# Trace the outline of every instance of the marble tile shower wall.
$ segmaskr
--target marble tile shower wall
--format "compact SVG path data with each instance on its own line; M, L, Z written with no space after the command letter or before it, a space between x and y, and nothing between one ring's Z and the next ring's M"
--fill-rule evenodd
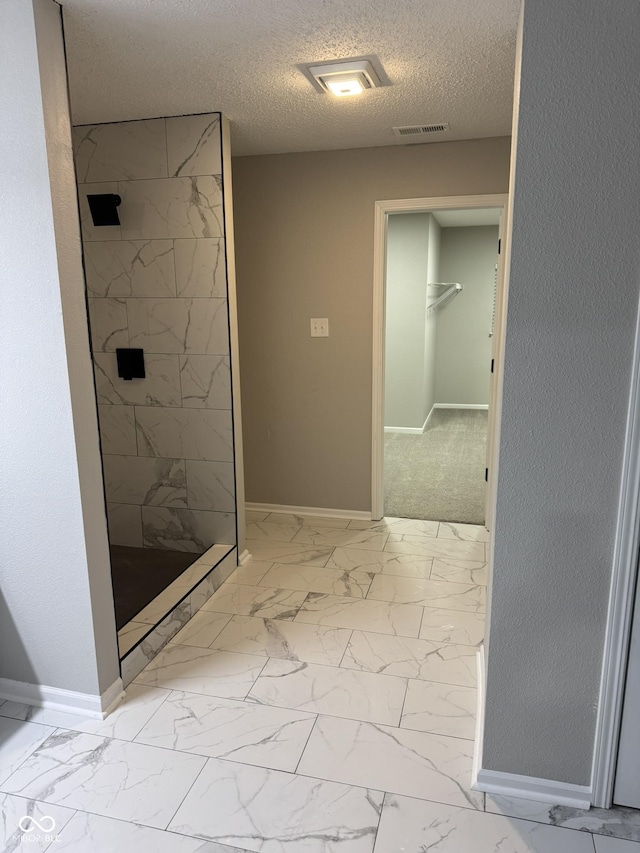
M235 486L221 150L220 114L211 114L75 127L74 138L91 331L110 530L111 544L201 552L215 543L235 543ZM114 193L121 196L120 226L93 226L86 198L87 194ZM146 378L127 381L118 377L115 350L124 346L144 349Z

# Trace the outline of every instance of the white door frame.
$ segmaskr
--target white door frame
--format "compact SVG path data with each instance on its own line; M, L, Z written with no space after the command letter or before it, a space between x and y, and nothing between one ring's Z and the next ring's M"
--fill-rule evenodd
M638 559L640 551L640 311L637 320L625 441L611 583L602 667L600 694L597 713L591 783L592 791L592 804L597 807L610 808L613 796L630 640L633 617L634 596L638 574ZM640 601L636 601L635 606L640 608Z
M382 517L384 509L383 472L384 438L385 285L386 255L388 215L392 213L411 213L445 209L467 209L493 207L504 208L503 221L505 221L509 198L507 194L480 195L387 200L375 202L374 219L373 334L372 403L372 519L377 520ZM504 279L502 274L503 287L498 287L495 318L493 351L497 354L502 352L506 299ZM501 388L501 359L495 366L496 370L494 383L496 400L493 436L489 436L490 458L496 458L496 443L499 427ZM495 505L495 490L496 478L490 474L489 482L488 507ZM503 271L505 264L501 259L500 264ZM505 257L504 247L500 259Z

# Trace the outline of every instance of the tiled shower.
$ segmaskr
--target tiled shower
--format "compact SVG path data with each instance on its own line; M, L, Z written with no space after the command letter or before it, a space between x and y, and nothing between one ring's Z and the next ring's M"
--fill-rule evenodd
M80 203L85 270L111 545L179 552L196 558L214 544L236 544L236 506L229 322L222 157L221 115L213 113L74 127L74 142ZM119 225L95 226L90 212L87 195L117 194ZM143 349L146 378L124 379L118 375L116 349Z

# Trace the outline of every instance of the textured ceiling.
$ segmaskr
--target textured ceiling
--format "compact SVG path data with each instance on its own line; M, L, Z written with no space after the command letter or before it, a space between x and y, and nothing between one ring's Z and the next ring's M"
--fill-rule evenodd
M433 135L429 142L510 134L518 0L254 0L63 0L73 117L77 124L220 110L232 120L234 154L275 153L399 144L390 127L448 121L450 133ZM297 66L303 64L370 54L378 57L392 85L342 100L316 92Z

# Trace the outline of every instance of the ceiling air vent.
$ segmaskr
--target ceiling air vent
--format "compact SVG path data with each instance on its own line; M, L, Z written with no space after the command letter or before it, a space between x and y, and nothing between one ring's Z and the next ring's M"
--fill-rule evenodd
M412 142L427 141L420 138L433 134L445 132L449 131L449 124L448 122L412 126L392 127L393 134L407 142Z

